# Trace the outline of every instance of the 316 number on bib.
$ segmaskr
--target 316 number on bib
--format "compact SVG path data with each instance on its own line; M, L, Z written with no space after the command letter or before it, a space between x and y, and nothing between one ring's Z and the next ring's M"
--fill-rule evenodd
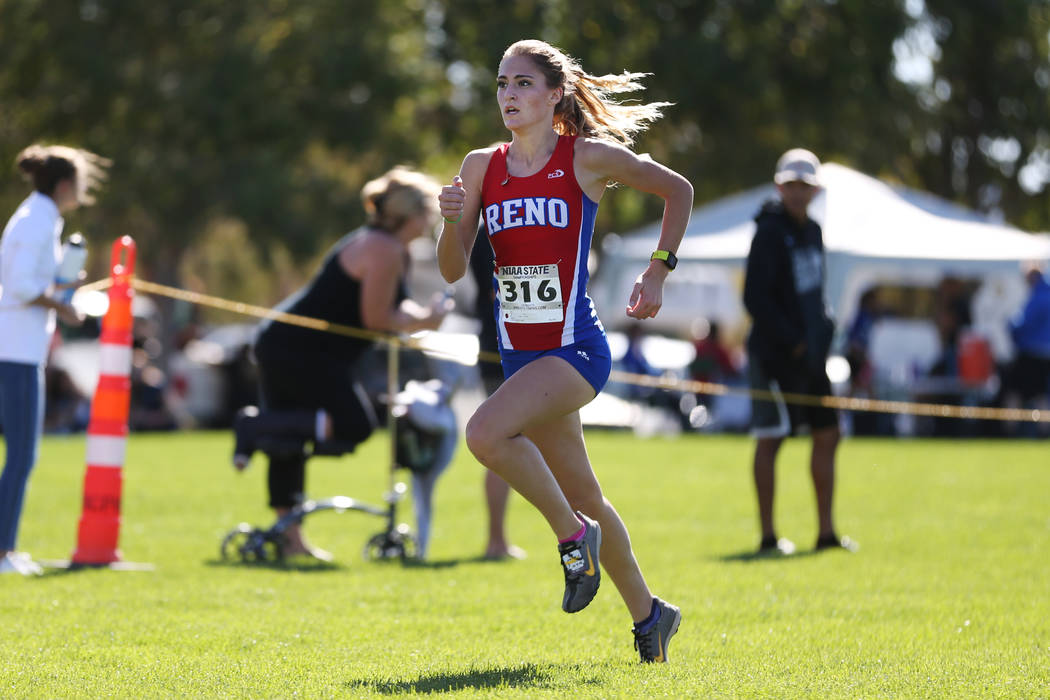
M542 265L538 266L505 266L498 271L497 276L500 293L500 307L501 315L505 321L513 323L539 323L562 322L563 316L560 282L556 265Z

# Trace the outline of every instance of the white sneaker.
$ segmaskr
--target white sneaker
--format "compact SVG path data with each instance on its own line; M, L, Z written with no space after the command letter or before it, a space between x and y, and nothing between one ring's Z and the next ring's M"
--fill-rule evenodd
M24 552L12 552L11 554L20 561L20 562L29 573L33 575L40 575L43 573L43 569L38 563L34 561L28 553Z
M42 571L41 567L31 560L26 557L20 556L16 553L10 552L0 559L0 574L12 573L27 576L39 575Z
M7 553L4 557L0 558L0 574L10 574L29 575L22 568L16 557L13 557L11 553Z

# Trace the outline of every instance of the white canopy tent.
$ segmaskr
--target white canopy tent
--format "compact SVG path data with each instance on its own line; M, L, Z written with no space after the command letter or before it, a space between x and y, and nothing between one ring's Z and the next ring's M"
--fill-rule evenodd
M823 225L827 264L827 301L841 327L853 317L860 294L875 284L906 284L931 287L947 275L985 280L985 313L990 335L1002 334L1001 326L1025 296L1019 265L1025 261L1050 259L1050 237L1029 234L1007 225L988 222L976 213L926 193L892 186L839 164L827 163L820 169L824 188L810 207L811 216ZM695 208L678 255L681 263L665 284L665 306L653 325L666 333L685 334L696 317L707 317L731 326L746 319L741 300L743 272L755 226L753 217L763 202L776 194L771 183ZM607 236L591 291L604 319L611 323L628 298L635 278L643 270L658 241L660 226L659 221L622 236ZM993 347L1007 341L993 337Z

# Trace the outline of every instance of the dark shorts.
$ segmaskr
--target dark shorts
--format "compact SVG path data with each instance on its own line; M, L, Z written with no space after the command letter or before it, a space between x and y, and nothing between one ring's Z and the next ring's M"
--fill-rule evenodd
M508 379L524 366L544 356L553 356L560 357L570 364L594 389L596 394L601 392L608 380L612 365L611 354L607 339L603 332L588 339L562 347L537 351L501 349L501 355L504 377Z
M1016 392L1024 402L1028 402L1046 396L1050 387L1050 358L1040 357L1024 353L1019 353L1007 373L1006 382L1008 391Z
M262 409L266 410L323 409L328 413L332 421L334 440L356 445L365 440L379 424L370 400L354 373L354 364L344 362L325 353L291 353L284 350L260 345L255 348L258 359Z
M782 394L804 394L818 396L831 395L830 381L825 373L815 374L807 371L804 366L789 367L777 372L768 372L759 358L752 356L749 363L750 388L754 391L773 393L773 398L752 397L751 433L755 438L773 438L799 434L807 431L811 432L838 425L838 416L834 409L824 406L814 406L786 402Z

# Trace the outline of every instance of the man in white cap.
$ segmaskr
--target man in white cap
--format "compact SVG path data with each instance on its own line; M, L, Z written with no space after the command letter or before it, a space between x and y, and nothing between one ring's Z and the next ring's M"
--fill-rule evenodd
M824 303L824 252L821 227L808 216L808 206L819 190L819 159L809 150L798 148L787 151L777 163L774 179L780 198L766 203L755 217L757 227L748 258L743 301L754 322L748 340L750 385L756 393L752 401L752 432L757 441L753 465L761 528L760 554L792 554L796 548L790 540L778 537L773 522L773 509L776 457L784 438L808 429L812 437L811 472L816 494L819 528L815 549L840 548L855 551L857 543L836 533L832 518L835 454L839 438L837 413L829 407L784 401L784 394L830 395L831 389L825 366L834 328Z

